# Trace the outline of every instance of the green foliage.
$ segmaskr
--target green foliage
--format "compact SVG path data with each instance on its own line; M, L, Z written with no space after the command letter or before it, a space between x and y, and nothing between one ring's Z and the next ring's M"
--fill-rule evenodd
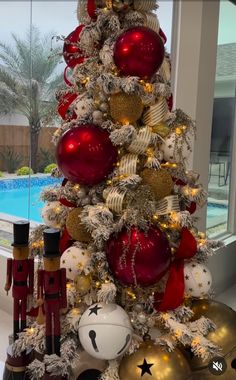
M34 174L32 169L26 166L24 166L20 168L16 171L17 176L21 176L25 175Z
M3 174L0 170L0 177L3 177Z
M14 151L15 150L8 146L7 146L4 151L0 153L1 156L3 160L3 166L5 170L9 173L14 173L21 163L22 162L22 158L21 155Z
M52 164L47 165L44 170L44 173L47 174L51 174L52 170L56 168L58 166L54 163L50 163Z
M43 173L46 167L47 166L51 164L55 159L55 158L54 154L47 150L42 148L41 147L39 153L37 157L38 161L38 171L41 173Z

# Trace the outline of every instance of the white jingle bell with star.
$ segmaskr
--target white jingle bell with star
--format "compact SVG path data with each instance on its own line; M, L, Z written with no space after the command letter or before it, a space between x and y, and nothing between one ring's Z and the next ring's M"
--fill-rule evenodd
M133 332L129 316L121 307L113 303L108 304L104 303L98 303L89 307L82 316L79 323L79 336L81 344L87 353L96 358L106 360L110 360L115 359L124 354L128 348L131 342Z
M91 256L90 252L86 249L81 248L77 246L72 246L70 247L64 251L61 257L61 267L66 269L66 275L67 279L74 280L76 276L90 264L91 260Z
M184 271L185 291L186 295L193 297L201 297L206 296L210 289L212 284L212 277L210 272L208 268L203 264L191 261L192 262L186 262L184 265Z

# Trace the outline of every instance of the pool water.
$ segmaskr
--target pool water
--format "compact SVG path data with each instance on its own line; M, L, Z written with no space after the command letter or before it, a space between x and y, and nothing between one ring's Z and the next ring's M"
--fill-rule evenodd
M44 204L39 198L42 190L47 186L57 184L62 182L60 180L44 176L46 177L32 177L31 180L30 194L28 187L29 183L28 179L24 178L21 179L3 180L0 181L0 213L4 213L13 216L21 218L25 218L37 222L42 222L41 214L41 210ZM29 200L29 193L30 195L30 203Z
M227 205L223 205L214 203L208 203L207 208L207 217L210 219L218 217L220 217L223 219L227 219L228 211L228 207Z

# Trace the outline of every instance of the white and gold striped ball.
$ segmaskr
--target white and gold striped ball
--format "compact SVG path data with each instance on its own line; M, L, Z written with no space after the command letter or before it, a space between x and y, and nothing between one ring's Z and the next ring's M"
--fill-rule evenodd
M61 257L61 267L66 269L66 273L67 279L74 280L76 276L90 264L91 258L90 252L86 249L83 249L76 246L72 246L63 252L63 253Z
M185 292L187 296L196 297L202 297L207 295L211 287L212 283L212 277L210 272L208 268L203 264L198 263L193 261L185 262L184 269Z

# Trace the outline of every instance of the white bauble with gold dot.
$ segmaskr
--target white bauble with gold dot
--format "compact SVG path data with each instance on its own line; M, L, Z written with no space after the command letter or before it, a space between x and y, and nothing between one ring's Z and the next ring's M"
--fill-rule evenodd
M77 275L83 270L90 265L91 260L91 256L90 252L86 249L81 248L77 246L72 246L63 252L63 253L61 257L61 267L66 269L66 273L67 279L74 280Z
M208 268L203 264L197 263L198 262L189 261L191 262L186 262L184 265L184 271L185 291L186 295L194 297L202 297L207 295L211 287L212 283L212 277L210 272Z
M185 138L183 138L183 135L179 126L179 131L176 127L177 131L181 132L180 134L173 132L166 137L159 147L159 148L163 153L164 160L173 163L180 162L180 161L188 159L191 153L191 141L190 136L189 134L185 134Z
M113 303L105 304L107 303L98 303L89 307L82 316L79 323L79 336L81 344L87 353L96 358L106 360L110 360L115 359L122 355L127 351L132 339L133 332L129 316L128 315L123 308Z

